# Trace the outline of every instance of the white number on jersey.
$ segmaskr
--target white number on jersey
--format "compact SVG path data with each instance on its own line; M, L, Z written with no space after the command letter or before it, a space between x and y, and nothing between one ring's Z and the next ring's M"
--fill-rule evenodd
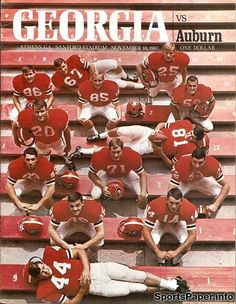
M176 129L172 130L172 137L175 138L182 137L184 138L186 134L186 130L182 128L180 129ZM189 142L185 140L182 141L174 141L174 147L176 147L180 145L186 144Z
M46 126L42 127L40 126L36 126L32 128L32 131L34 136L43 136L50 137L55 135L55 130L50 126Z
M32 87L34 88L25 88L23 91L24 95L27 96L31 96L29 97L33 96L38 97L42 95L42 91L38 88L36 87Z

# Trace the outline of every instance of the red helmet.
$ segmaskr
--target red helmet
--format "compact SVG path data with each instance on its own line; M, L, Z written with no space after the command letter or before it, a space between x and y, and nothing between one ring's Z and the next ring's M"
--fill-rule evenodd
M79 178L78 174L75 171L65 170L63 174L62 174L60 178L62 187L67 188L65 189L70 189L77 188L79 182Z
M38 234L42 231L43 225L43 223L41 217L34 215L31 215L24 217L21 222L19 227L21 231L24 231L28 233L33 235Z
M107 182L108 190L109 191L111 192L111 198L115 200L118 200L122 198L124 194L124 186L122 182L118 180L111 180Z
M32 146L34 142L34 138L32 133L27 129L20 128L18 129L17 130L17 134L18 138L22 145L28 146Z
M194 106L194 111L198 113L198 114L203 116L207 114L209 109L209 105L206 103L200 103Z
M201 205L198 207L197 213L198 211L198 218L208 218L209 216L209 212L205 206Z
M144 224L143 223L142 219L141 219L137 217L130 217L120 222L118 229L118 231L121 235L124 234L134 237L135 236L140 236L142 232Z
M154 87L157 86L158 82L158 80L157 76L155 72L148 68L144 68L142 72L144 81L148 83L149 83L150 87Z
M143 118L144 114L142 105L140 101L131 101L129 102L128 103L126 109L127 114L132 117L136 118L137 117Z

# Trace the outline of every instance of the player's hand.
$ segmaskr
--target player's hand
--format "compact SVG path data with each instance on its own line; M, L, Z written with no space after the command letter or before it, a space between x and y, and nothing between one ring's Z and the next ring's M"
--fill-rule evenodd
M22 204L18 205L18 208L22 211L28 213L30 213L30 209L28 209L32 206L30 204L24 203L20 203Z
M167 251L160 251L156 254L159 259L167 259Z
M103 195L109 198L110 196L111 198L111 193L108 189L108 186L106 186L102 188Z
M145 203L147 199L147 193L140 193L138 196L137 200L138 204L139 205Z
M176 251L167 251L166 258L169 259L176 257L178 254Z
M206 209L211 212L216 212L218 208L218 207L214 202L213 204L206 206Z
M83 286L89 286L91 282L91 277L90 272L88 272L84 270L83 271L80 278L80 285Z
M41 207L37 204L28 204L29 207L28 208L29 212L34 211L36 211Z

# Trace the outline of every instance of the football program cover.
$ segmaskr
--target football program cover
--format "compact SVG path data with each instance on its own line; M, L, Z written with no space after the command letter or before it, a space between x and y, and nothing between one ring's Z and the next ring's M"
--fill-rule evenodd
M1 0L1 7L1 190L0 304L43 303L121 303L226 303L235 301L235 91L235 0L135 0L58 0ZM83 256L86 249L89 262Z

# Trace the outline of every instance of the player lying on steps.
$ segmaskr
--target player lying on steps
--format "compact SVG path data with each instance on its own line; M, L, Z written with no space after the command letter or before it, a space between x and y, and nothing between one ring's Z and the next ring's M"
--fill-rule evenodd
M37 291L37 299L67 304L72 303L79 303L86 294L108 297L126 296L132 293L140 292L141 293L154 291L154 287L157 289L162 288L181 293L189 291L187 282L180 277L170 280L163 279L147 272L134 270L122 264L110 262L104 263L91 263L90 265L84 250L75 248L65 250L58 247L53 247L47 246L44 252L43 259L33 257L26 266L25 276L28 282L33 283L38 282Z

